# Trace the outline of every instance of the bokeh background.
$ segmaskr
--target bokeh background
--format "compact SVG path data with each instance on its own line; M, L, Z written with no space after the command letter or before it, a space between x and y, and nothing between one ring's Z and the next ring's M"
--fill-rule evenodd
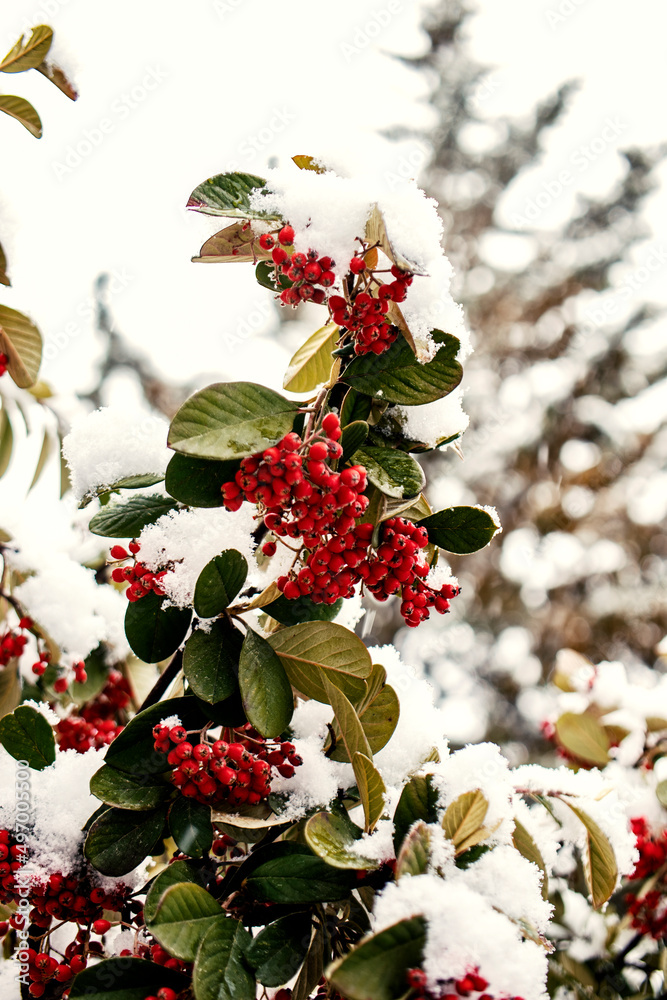
M466 308L475 348L464 378L471 424L460 445L464 461L452 450L425 458L434 504L483 503L497 506L505 531L490 548L455 565L464 589L451 614L409 633L389 608L372 608L359 626L369 643L394 640L406 658L428 673L443 697L453 743L493 737L516 762L540 753L541 680L552 673L559 650L569 647L594 660L622 658L630 670L644 664L662 671L667 627L667 323L667 220L665 184L664 43L667 15L659 0L635 0L631 8L598 0L531 0L425 3L391 0L274 4L253 0L102 2L31 0L0 9L0 49L40 22L55 28L54 56L81 92L73 104L35 72L0 79L4 91L29 98L43 117L44 137L37 141L7 116L0 121L0 238L8 256L12 288L2 288L2 302L31 314L46 338L42 379L53 391L14 432L9 472L0 483L0 506L23 503L47 432L63 433L81 409L118 402L154 407L169 415L187 394L212 379L251 378L277 387L309 315L279 313L248 267L209 267L189 262L217 223L184 210L190 190L212 173L235 169L258 173L296 153L319 154L390 187L414 177L441 205L447 251L457 268L455 292ZM62 470L53 452L35 490L50 491Z

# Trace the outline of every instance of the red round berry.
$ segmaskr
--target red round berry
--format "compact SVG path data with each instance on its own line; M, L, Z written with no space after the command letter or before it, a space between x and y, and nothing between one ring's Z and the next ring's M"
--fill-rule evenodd
M289 225L285 225L278 233L278 240L280 244L284 246L293 244L295 234L293 227Z

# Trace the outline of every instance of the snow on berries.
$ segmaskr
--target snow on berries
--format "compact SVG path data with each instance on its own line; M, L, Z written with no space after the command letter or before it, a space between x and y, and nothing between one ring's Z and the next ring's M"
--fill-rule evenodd
M172 769L170 780L183 795L205 804L221 807L238 806L242 804L256 805L267 799L271 791L271 778L273 768L284 778L293 777L296 767L303 763L292 742L275 743L264 738L249 723L237 730L225 730L226 739L194 743L189 741L187 731L180 724L172 726L162 723L156 725L153 730L155 749L168 754L167 760Z
M435 591L425 581L430 569L424 553L429 541L426 530L403 518L391 518L381 523L377 548L372 543L375 530L371 523L358 522L368 507L366 468L360 465L347 466L339 472L332 469L342 456L340 420L332 411L323 418L321 430L304 439L292 431L274 446L261 453L242 459L234 480L223 484L222 493L227 510L238 510L244 500L257 505L272 536L261 548L268 558L276 553L276 539L300 539L301 546L288 574L278 577L277 586L288 600L309 596L315 603L334 604L339 598L352 598L359 583L382 602L392 595L401 595L401 613L410 628L429 618L431 607L439 613L448 612L450 600L460 592L457 587L447 583Z

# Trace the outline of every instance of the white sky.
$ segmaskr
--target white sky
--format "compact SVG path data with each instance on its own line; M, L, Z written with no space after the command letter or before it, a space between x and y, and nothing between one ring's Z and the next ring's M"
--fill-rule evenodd
M39 142L9 118L0 115L0 240L6 248L14 288L0 290L1 300L34 316L50 345L42 374L62 390L86 387L97 348L90 324L91 284L101 270L117 274L113 306L121 330L148 353L168 377L244 377L280 385L285 351L258 335L270 324L270 293L257 287L250 265L206 266L189 263L205 236L222 226L182 209L192 188L212 173L235 168L262 173L270 156L285 160L294 153L334 154L377 167L385 178L400 167L409 146L393 150L376 137L376 129L395 123L430 123L425 80L383 53L416 54L424 43L419 21L422 4L399 0L339 0L334 6L296 0L285 6L258 0L141 1L14 0L0 9L0 38L7 51L28 24L47 22L56 30L55 52L72 72L82 96L74 105L38 74L0 75L0 90L30 98L42 116L45 135ZM617 148L667 139L662 99L665 90L664 41L667 17L661 0L635 0L631 8L604 0L482 0L470 30L475 57L494 67L484 113L523 113L567 78L580 77L584 84L565 122L551 133L544 161L508 193L504 206L509 221L566 169L572 178L542 212L539 225L549 226L569 212L577 192L601 193L620 175ZM653 247L667 244L666 193L651 198L649 217L655 235L634 253L635 268ZM650 298L666 300L664 266L641 289Z

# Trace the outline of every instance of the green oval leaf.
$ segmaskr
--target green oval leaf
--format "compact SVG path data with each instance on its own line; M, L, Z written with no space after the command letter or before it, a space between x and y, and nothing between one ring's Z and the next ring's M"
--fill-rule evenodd
M277 737L287 728L292 717L294 706L294 699L291 686L282 663L268 642L248 627L240 656L238 681L245 711L249 721L264 737Z
M389 741L397 726L400 714L400 705L398 697L394 689L389 685L385 685L372 694L371 698L365 698L363 702L354 706L371 751L374 754L381 750ZM344 743L338 743L334 750L329 754L330 758L337 761L348 761Z
M367 421L372 409L373 404L373 400L368 396L358 392L350 387L347 391L343 399L340 410L340 422L343 429L343 436L347 426L352 423L358 421Z
M351 755L353 768L364 810L366 829L371 832L384 812L385 806L386 787L379 772L368 755L361 752L356 752Z
M243 457L262 451L276 443L290 431L297 407L276 392L263 386L246 382L214 384L196 393L187 400L173 418L169 431L168 445L176 451L204 459L226 460Z
M400 879L404 875L418 875L426 872L429 864L430 856L431 828L421 820L415 823L403 841L396 863L396 880Z
M369 433L369 424L364 420L356 420L344 427L341 439L341 445L343 449L342 462L346 462L364 445Z
M214 923L225 920L221 906L204 888L197 884L181 882L166 889L157 906L156 911L148 927L151 933L170 954L185 961L191 962L195 960L197 949L205 934Z
M416 775L408 781L403 790L394 815L394 847L397 852L410 828L416 820L422 820L429 824L437 821L438 792L434 787L430 776Z
M83 496L78 505L79 509L85 508L96 498L121 489L142 489L156 484L164 480L164 474L149 473L139 475L124 477L112 483L103 483L98 485L89 491Z
M190 857L201 858L208 854L211 848L213 840L213 833L210 807L193 799L178 795L170 807L168 818L170 831L174 840L181 851Z
M283 382L283 388L293 392L309 392L329 379L333 362L332 352L338 339L339 333L339 328L335 323L331 322L318 330L301 345L290 361Z
M16 73L39 67L51 47L53 35L51 27L42 24L34 27L28 40L24 42L24 36L22 36L0 63L0 72L9 73Z
M21 123L31 134L37 138L41 138L42 134L42 124L39 116L35 108L26 100L20 97L13 95L0 95L0 110Z
M454 844L457 849L461 848L482 825L488 810L488 802L479 788L461 794L452 802L448 806L443 817L442 826L446 835Z
M352 761L355 753L359 752L372 759L372 753L365 734L354 707L341 690L329 681L326 674L323 674L323 681L328 701L334 711L335 716L347 754L347 759Z
M187 640L183 653L183 667L185 676L193 692L206 703L215 704L232 696L238 689L238 666L243 640L241 632L225 618L216 619L209 631L196 629Z
M604 728L593 716L587 713L580 714L568 712L559 717L555 725L557 742L565 749L576 758L590 764L602 767L606 766L610 759L609 753L610 745L609 738Z
M342 374L341 380L355 389L369 396L404 405L419 405L439 399L449 394L462 380L462 368L456 358L460 345L458 339L435 329L433 336L435 342L441 345L433 360L423 365L419 363L405 339L400 337L381 355L370 354L354 358Z
M426 528L431 542L449 552L460 554L469 554L486 546L500 528L488 512L476 507L461 506L444 509L420 520L418 524Z
M312 930L311 916L309 912L290 914L269 924L252 940L247 949L246 958L255 971L256 980L264 986L275 987L285 984L296 975L304 961L310 945Z
M618 876L618 868L613 849L606 835L589 815L570 802L563 798L562 800L575 814L585 826L587 834L587 848L584 866L584 873L594 907L599 909L608 900L615 889Z
M159 904L163 895L170 886L185 883L191 883L206 887L206 872L191 861L180 860L174 862L161 871L151 883L147 893L144 908L144 917L147 924L153 921Z
M186 207L205 214L221 216L230 218L280 220L279 216L251 209L249 198L250 194L265 187L266 181L259 176L240 172L229 172L213 176L196 187L190 195Z
M536 865L540 870L542 874L542 896L546 901L548 898L548 876L544 860L535 842L525 827L516 818L512 838L513 844L516 850L525 858Z
M248 571L248 565L244 556L235 549L227 549L207 563L197 579L194 595L194 609L201 618L210 618L219 614L230 605L245 583Z
M326 977L339 992L350 1000L399 1000L408 990L407 969L421 967L426 939L426 921L422 916L416 916L399 922L363 940L345 956L332 964L326 971Z
M363 831L350 820L346 813L322 811L308 818L303 831L306 842L313 852L334 868L358 870L362 869L370 870L379 868L379 861L366 858L354 851L355 842L361 838Z
M164 809L157 809L147 812L140 812L115 808L112 807L100 815L91 826L84 844L84 854L96 870L105 875L117 877L128 873L140 864L152 853L163 829L165 814Z
M156 984L172 988L177 994L186 989L188 985L188 979L186 975L145 960L124 956L104 960L86 969L77 975L73 981L69 995L71 1000L93 996L101 1000L143 1000L157 989Z
M11 714L5 715L0 721L0 743L11 756L17 760L26 760L31 769L41 771L55 762L55 740L52 727L40 712L29 706L20 706Z
M21 388L28 388L34 384L37 378L41 362L42 350L42 337L37 327L25 314L0 304L0 353L4 353L8 359L8 371L17 386ZM8 98L0 96L0 110L8 110L2 105Z
M239 467L238 461L215 461L195 458L176 452L171 458L166 468L165 488L168 493L177 500L189 506L211 508L223 506L224 502L221 492L222 483L232 481Z
M196 1000L255 1000L256 990L255 981L246 963L246 953L252 941L251 937L239 921L226 917L215 921L206 931L200 942L193 972L193 984Z
M419 464L409 455L397 449L366 446L358 450L353 456L353 461L366 467L368 478L384 495L397 499L403 499L419 496L426 482L424 473Z
M90 783L90 792L107 805L129 810L144 811L155 809L171 795L173 787L156 777L152 779L146 775L135 777L105 764L92 777Z
M324 703L329 703L323 680L323 673L352 700L362 697L365 691L364 679L370 675L372 667L371 659L363 642L349 630L332 622L309 622L281 630L271 635L268 640L280 658L291 684L304 695Z
M139 535L146 525L155 523L159 518L177 506L170 497L139 494L122 503L110 504L103 507L95 514L89 523L89 530L98 535L117 538L133 538Z
M125 631L128 642L134 653L146 663L157 663L165 659L178 649L186 635L192 618L191 608L182 609L166 605L163 597L150 592L139 600L128 604L125 616Z
M247 890L257 899L269 902L290 903L332 902L345 898L356 884L356 878L353 872L331 867L310 851L307 847L289 842L271 845L271 857L261 862L261 852L257 852L258 863L246 879Z

